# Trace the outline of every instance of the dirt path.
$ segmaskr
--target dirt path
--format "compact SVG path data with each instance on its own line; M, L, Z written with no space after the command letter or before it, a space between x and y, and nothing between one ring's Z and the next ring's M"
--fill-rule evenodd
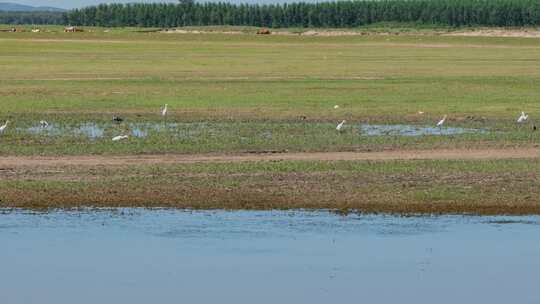
M446 36L454 36L477 37L506 37L529 38L540 38L540 31L537 29L522 29L518 30L496 29L477 29L479 30L453 32L444 34Z
M463 149L386 151L378 152L323 152L301 153L275 153L255 154L251 153L214 155L210 154L192 155L176 154L154 155L98 156L94 155L86 156L54 156L50 157L34 156L8 156L0 157L0 168L55 166L66 166L70 165L83 166L97 166L101 165L116 166L148 164L200 163L219 162L288 161L300 160L308 161L369 160L378 161L401 160L482 160L509 159L523 159L540 158L540 148L520 148L516 149L477 149L471 150Z

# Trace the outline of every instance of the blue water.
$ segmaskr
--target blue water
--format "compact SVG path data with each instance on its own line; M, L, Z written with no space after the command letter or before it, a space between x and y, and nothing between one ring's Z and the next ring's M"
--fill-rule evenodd
M41 213L3 210L0 216L0 303L327 303L540 303L540 294L537 290L540 267L540 217L473 217L453 216L431 217L400 217L376 215L355 215L341 216L326 212L283 211L249 212L115 209Z

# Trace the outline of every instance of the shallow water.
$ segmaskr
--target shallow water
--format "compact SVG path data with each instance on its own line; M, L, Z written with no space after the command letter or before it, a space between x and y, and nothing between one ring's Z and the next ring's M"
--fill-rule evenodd
M177 123L173 122L165 123L147 123L99 124L91 122L87 122L77 125L59 125L51 123L48 127L33 126L26 128L19 128L19 131L34 135L53 136L81 136L92 140L101 139L106 135L106 131L109 131L111 136L119 134L128 134L135 137L144 138L156 133L167 133L182 139L195 138L200 136L204 133L205 136L216 136L223 129L223 124L210 124L202 122L198 123ZM354 126L358 129L359 134L363 136L412 136L439 135L443 136L464 134L471 133L486 133L487 131L482 129L478 129L454 127L443 127L408 125L390 125L362 124ZM268 140L273 137L273 131L265 130L258 135L261 137ZM329 130L333 130L333 125L329 125Z
M104 127L102 127L94 123L83 123L85 124L81 124L78 128L74 130L76 135L80 135L85 136L91 139L103 138L105 131Z
M437 135L441 135L445 136L472 133L486 133L486 130L478 129L454 127L417 126L415 125L385 125L363 124L359 128L361 134L367 136L414 136Z
M70 126L64 125L50 124L46 127L36 126L29 127L25 129L23 128L19 128L18 131L26 132L26 133L34 135L39 135L53 137L66 136L80 136L85 137L92 140L99 139L104 137L105 131L106 126L90 122L86 122L80 124L76 126Z
M328 212L278 211L246 212L115 209L90 211L39 213L4 210L0 217L0 302L5 303L326 303L362 302L367 303L539 303L540 295L536 292L538 274L540 270L540 217L402 217L367 215L339 216Z

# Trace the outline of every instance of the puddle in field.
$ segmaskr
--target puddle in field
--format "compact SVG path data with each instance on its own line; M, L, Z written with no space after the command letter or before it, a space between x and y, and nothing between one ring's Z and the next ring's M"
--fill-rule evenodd
M116 134L129 134L135 137L141 138L145 138L152 135L152 133L159 133L166 132L181 139L184 138L191 138L203 136L218 136L219 132L223 129L223 125L218 124L200 123L138 123L110 124L100 124L88 122L72 126L68 125L62 126L55 124L51 124L45 128L38 126L33 126L23 130L28 133L33 134L39 134L49 136L64 136L62 135L82 136L92 139L98 139L102 138L107 134L111 135ZM390 125L362 124L357 128L361 136L409 136L440 135L444 136L471 133L485 133L488 131L481 129L464 128L452 127L444 127L440 128L431 126L399 125ZM286 129L280 128L280 131L267 129L272 126L266 126L258 136L268 140L272 139L274 134L278 132L286 132ZM241 139L250 140L246 137L241 137Z
M37 135L58 136L64 135L64 131L52 124L45 128L39 126L30 127L24 130L30 134Z
M153 210L127 209L60 211L37 213L19 210L0 210L0 270L0 294L4 303L96 303L111 302L136 304L157 301L161 303L191 302L202 303L341 303L359 301L370 303L395 303L404 300L416 303L539 303L540 296L537 292L537 281L540 265L537 261L540 254L540 216L518 217L497 216L492 217L438 216L414 217L400 217L385 215L353 215L341 216L325 211L221 211Z
M485 133L487 130L469 128L449 127L441 127L408 125L384 125L366 124L362 124L359 128L361 134L365 136L414 136L437 135L455 135L471 133Z
M86 137L90 139L98 139L103 137L105 133L105 127L99 125L95 123L83 123L75 127L71 126L60 126L52 123L47 126L48 127L34 126L24 129L17 129L20 131L22 130L30 134L51 136L52 137L69 135L76 136L81 136Z
M197 136L205 132L212 135L212 131L208 125L204 123L138 123L116 124L100 124L88 122L77 125L66 125L62 126L55 124L50 124L48 127L34 126L23 129L18 127L18 131L36 135L55 136L82 136L91 139L99 139L104 137L107 132L113 134L129 134L135 137L144 138L150 136L151 132L159 133L162 132L168 132L174 134L179 137L192 137Z
M79 126L78 129L75 129L75 134L78 135L82 135L87 137L91 139L95 139L102 138L105 132L104 128L94 123L86 123Z
M138 127L135 127L131 129L131 134L136 137L143 138L147 137L148 135L148 131L149 130Z

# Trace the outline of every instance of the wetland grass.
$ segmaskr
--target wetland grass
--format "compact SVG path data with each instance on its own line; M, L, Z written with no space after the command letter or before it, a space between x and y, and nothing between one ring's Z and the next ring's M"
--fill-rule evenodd
M119 29L106 33L93 27L90 33L0 33L0 100L0 122L8 119L13 122L0 138L0 156L26 156L178 154L259 152L272 151L377 151L411 149L470 148L537 147L540 137L532 128L540 114L538 82L540 78L540 39L481 37L455 37L427 34L311 37L279 35L264 37L254 35L141 33L136 29ZM5 207L152 206L232 209L321 208L378 212L516 214L540 213L538 189L538 160L491 161L286 162L128 166L107 169L103 166L50 168L46 163L38 168L0 168L0 204ZM447 135L402 136L393 134L364 136L360 124L433 126L444 114L448 114L447 126L482 130L486 132ZM28 132L44 119L60 132ZM516 125L515 120L521 111L529 112L531 123L525 126ZM132 135L128 141L114 143L109 139L126 131ZM94 136L74 131L82 126L100 129ZM341 134L335 132L335 125L345 118L349 127ZM169 104L169 116L163 120L158 111L163 104ZM120 125L111 121L114 114L125 118Z

